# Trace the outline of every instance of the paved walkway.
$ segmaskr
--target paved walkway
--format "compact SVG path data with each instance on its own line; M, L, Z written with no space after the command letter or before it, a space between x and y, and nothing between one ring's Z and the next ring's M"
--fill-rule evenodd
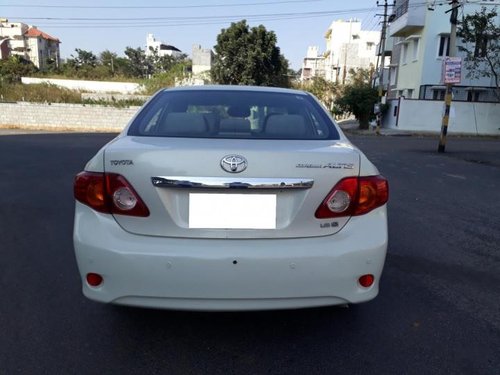
M359 124L357 120L342 120L337 122L344 132L351 134L364 135L371 135L376 136L375 128L370 127L370 129L363 130L359 129ZM381 128L380 131L380 135L385 136L411 136L415 135L426 136L437 136L440 134L436 132L417 132L401 130L397 129Z
M380 128L380 135L385 136L409 136L432 137L439 137L440 132L436 131L432 132L403 130L399 129L389 128ZM344 132L351 134L364 135L371 135L376 136L375 128L370 127L370 129L364 130L359 129L359 124L357 120L342 120L337 122ZM471 138L483 138L500 139L500 136L486 136L470 134L448 134L448 137Z
M453 134L447 137L446 149L442 156L458 159L477 164L500 167L500 137L490 136L460 135ZM383 145L388 150L393 150L403 144L408 147L407 151L422 152L426 152L438 154L437 149L439 142L439 132L430 133L414 132L382 128L379 144ZM349 138L356 144L366 137L376 137L375 130L371 129L367 130L360 130L357 121L349 120L338 123ZM414 138L414 142L408 143L391 138L400 136ZM420 148L421 142L425 143L424 147Z

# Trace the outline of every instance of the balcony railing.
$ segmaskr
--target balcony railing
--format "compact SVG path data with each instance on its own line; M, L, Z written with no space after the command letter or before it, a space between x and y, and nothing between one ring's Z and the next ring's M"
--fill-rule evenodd
M400 17L404 14L408 12L409 0L402 0L397 2L394 12L395 16L395 20L396 19Z

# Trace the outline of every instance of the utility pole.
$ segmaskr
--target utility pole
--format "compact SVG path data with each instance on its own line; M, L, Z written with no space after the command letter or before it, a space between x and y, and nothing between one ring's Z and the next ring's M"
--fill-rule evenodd
M343 70L342 85L345 85L346 78L347 72L347 62L348 58L347 57L348 51L351 43L352 35L352 18L348 21L350 22L349 29L349 38L348 42L345 46L345 50L344 63Z
M381 40L379 46L379 54L381 54L380 65L378 77L379 80L378 85L378 93L379 99L378 101L379 105L376 115L376 124L377 122L376 130L376 134L380 136L380 130L382 118L382 114L380 108L380 104L382 104L383 92L384 64L385 66L385 47L387 28L388 4L387 0L384 0L384 4L380 5L377 0L377 6L382 6L384 7L381 35Z
M453 83L446 83L445 106L445 110L442 119L442 123L439 143L438 148L438 152L442 153L445 152L446 138L448 128L452 98ZM457 29L458 9L460 5L459 0L451 0L450 4L452 8L445 13L451 12L450 18L451 28L449 43L449 57L456 57L456 39Z

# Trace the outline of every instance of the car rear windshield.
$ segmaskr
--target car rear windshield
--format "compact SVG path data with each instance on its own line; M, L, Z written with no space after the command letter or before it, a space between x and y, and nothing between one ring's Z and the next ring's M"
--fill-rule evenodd
M258 139L300 139L304 140L323 139L339 139L339 135L329 116L313 98L305 94L232 90L182 90L170 91L166 90L156 95L141 111L129 128L128 135L139 136L170 137Z

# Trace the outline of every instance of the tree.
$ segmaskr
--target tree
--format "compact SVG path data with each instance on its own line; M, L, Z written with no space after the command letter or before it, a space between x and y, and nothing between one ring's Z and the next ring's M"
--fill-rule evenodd
M211 71L211 75L214 82L222 84L247 85L288 86L288 62L280 52L277 42L277 37L273 31L269 31L262 25L250 29L245 20L233 24L227 29L222 29L217 38L217 43L214 49L216 54Z
M93 52L75 48L76 56L72 55L66 60L61 69L65 75L70 77L87 78L95 78L95 69L99 62L97 56Z
M500 102L500 25L497 18L498 14L495 8L488 11L486 7L482 7L481 11L466 15L460 23L457 32L457 36L461 38L462 45L458 46L459 50L465 53L465 64L467 68L467 77L475 79L482 77L492 78L496 87L495 94Z
M348 84L344 88L342 96L336 101L336 103L340 109L346 112L350 112L358 119L360 129L369 129L369 121L373 114L373 109L375 104L378 100L378 94L376 89L372 87L370 80L371 69L361 69L351 69L349 73L351 77Z
M332 112L334 108L335 99L339 96L341 90L338 84L328 81L321 77L312 77L312 80L306 84L305 84L303 88L311 93L315 96Z
M99 63L104 66L108 68L111 74L111 75L115 75L116 70L115 64L118 58L117 54L108 50L105 50L100 53L99 58Z
M94 67L97 65L98 61L97 57L93 52L80 49L76 48L75 51L77 52L77 56L75 56L71 55L71 59L67 59L70 60L74 61L75 66L80 68L83 67Z
M174 65L167 71L154 74L150 79L144 82L145 90L146 94L152 94L161 89L166 87L170 87L174 86L177 80L181 80L186 77L186 72L191 61L186 59L179 62Z
M31 61L27 60L19 56L15 55L4 60L0 60L0 84L5 83L19 82L23 76L28 76L38 71L36 67Z
M180 56L164 55L159 55L158 50L150 47L150 54L146 58L146 63L151 67L150 74L156 74L169 72L171 70L179 64L182 64L186 66L191 66L191 61L186 54L181 54Z
M126 47L124 52L129 61L128 71L129 75L135 77L144 78L151 74L151 64L147 61L145 51L139 47L135 49L131 47Z

